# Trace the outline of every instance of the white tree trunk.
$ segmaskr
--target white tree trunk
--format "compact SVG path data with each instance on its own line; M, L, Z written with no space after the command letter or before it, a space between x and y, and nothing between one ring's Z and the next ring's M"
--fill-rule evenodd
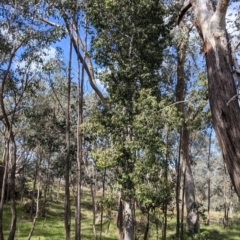
M133 240L134 234L134 230L133 213L131 207L131 203L127 201L125 201L124 208L124 240Z
M240 116L240 111L238 101L236 88L233 75L236 70L236 65L234 69L234 65L232 57L225 27L225 18L229 0L219 0L215 10L212 0L190 0L185 8L182 9L179 20L180 20L188 8L192 5L195 17L195 24L198 30L203 43L203 52L204 50L207 66L209 94L210 105L213 119L214 128L217 135L218 141L222 151L224 160L236 192L240 200Z

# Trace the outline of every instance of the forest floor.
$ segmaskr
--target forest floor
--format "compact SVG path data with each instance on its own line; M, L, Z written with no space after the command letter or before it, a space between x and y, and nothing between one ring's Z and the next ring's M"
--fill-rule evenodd
M39 217L33 233L32 240L65 240L64 219L64 202L61 200L54 200L49 203L46 216L45 218ZM231 217L229 227L224 229L221 221L222 217L222 213L218 212L211 213L211 223L209 227L201 223L200 235L193 238L185 237L185 239L217 240L240 240L240 219L238 215ZM89 193L84 193L84 197L82 203L82 240L94 240L94 237L92 223L92 210L91 197ZM30 216L30 214L25 212L24 205L18 202L17 207L17 212L18 216L17 221L17 229L15 237L16 240L26 240L31 229L33 220ZM108 223L103 224L102 240L114 240L118 239L118 232L114 218L111 222L108 233L106 231ZM3 221L4 233L6 240L10 228L11 216L10 208L9 204L5 204L4 207ZM175 219L174 214L170 214L168 219L167 238L169 240L174 239L175 225ZM138 218L137 228L138 240L143 239L144 225L145 227L144 218ZM149 240L157 239L156 234L155 224L150 224ZM74 236L74 208L72 208L72 218L71 235ZM97 223L96 228L98 235L100 231L100 224ZM161 239L161 229L159 229L159 239Z

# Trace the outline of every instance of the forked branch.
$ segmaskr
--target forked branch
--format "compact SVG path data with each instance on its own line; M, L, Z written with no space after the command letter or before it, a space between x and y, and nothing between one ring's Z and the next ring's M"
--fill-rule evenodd
M178 26L179 24L187 11L192 7L192 5L191 0L188 0L185 4L181 9L178 16Z

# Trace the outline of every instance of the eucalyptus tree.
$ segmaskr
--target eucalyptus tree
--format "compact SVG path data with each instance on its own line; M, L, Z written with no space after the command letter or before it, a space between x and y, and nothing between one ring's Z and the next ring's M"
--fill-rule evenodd
M16 228L16 221L17 217L16 212L14 191L15 193L15 180L17 149L15 138L14 122L16 119L16 113L24 102L25 93L27 88L34 83L35 76L37 69L35 72L31 71L34 67L36 68L41 65L42 59L41 50L57 39L56 38L57 34L53 34L55 30L52 31L46 28L43 29L41 24L37 23L30 13L34 13L36 9L30 2L14 1L0 2L1 14L1 39L4 39L6 44L3 45L1 57L1 88L0 95L1 109L3 116L3 121L7 130L11 148L11 161L6 160L6 166L10 167L11 177L10 183L11 185L10 199L11 197L12 222L9 235L9 239L14 239ZM7 112L7 101L12 99L12 104L9 104L11 115ZM11 88L11 96L7 95L7 87ZM1 230L0 236L3 240L2 230ZM1 207L1 218L2 220L2 204Z
M73 0L59 1L46 0L42 6L40 0L35 6L41 14L37 14L37 12L34 12L34 16L37 21L42 24L56 32L59 40L65 37L69 37L73 45L73 48L77 58L78 62L81 63L84 70L88 78L89 83L92 88L101 102L106 106L106 102L102 93L98 88L96 82L96 78L92 61L91 57L89 53L88 41L86 42L84 31L91 29L88 25L86 26L87 19L86 18L86 2L84 1Z
M182 120L180 128L180 150L182 170L185 201L187 212L187 232L193 234L199 232L199 226L198 207L195 195L194 179L192 175L190 153L190 133L197 130L201 127L206 127L208 112L206 111L207 107L207 102L206 98L207 94L206 87L206 80L203 73L204 67L200 67L194 66L196 61L199 61L198 56L192 56L191 52L199 48L199 45L191 43L194 39L195 35L193 31L191 33L191 38L190 36L191 26L187 26L186 22L181 22L178 32L177 46L176 48L177 52L176 91L176 105ZM177 224L177 237L179 233L179 224ZM193 68L189 68L189 64L193 64ZM206 123L204 120L204 115L205 115ZM196 93L196 88L199 91Z
M212 132L212 129L204 129L196 133L192 133L191 140L191 157L195 164L193 167L193 172L195 177L196 187L196 195L199 201L202 206L203 214L205 209L207 212L207 216L206 223L211 224L210 218L211 211L223 211L223 223L225 228L228 224L228 217L231 209L232 213L237 207L236 203L238 202L237 196L234 190L228 174L226 172L226 166L222 158L220 149L214 136L214 132Z
M240 198L240 161L239 163L240 152L238 144L240 135L240 130L239 126L240 114L236 88L235 77L239 82L239 68L235 55L235 48L231 48L231 44L229 44L231 40L226 30L226 15L230 1L226 0L213 1L207 0L202 1L194 0L188 0L181 10L179 16L179 23L181 20L185 13L191 8L193 9L195 24L202 42L202 46L206 61L207 68L209 97L214 127L225 162L235 190Z

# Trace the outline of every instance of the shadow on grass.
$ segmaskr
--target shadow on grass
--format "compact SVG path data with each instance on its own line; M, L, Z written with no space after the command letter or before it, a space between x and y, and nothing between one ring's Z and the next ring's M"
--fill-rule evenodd
M81 234L81 238L85 240L94 240L95 239L93 235L87 235L83 234L82 236ZM118 238L114 237L110 237L102 236L102 240L115 240Z
M204 238L202 239L213 240L239 240L240 238L240 230L239 225L235 225L235 224L225 229L222 227L211 225L207 227L202 227L201 230L201 236Z

